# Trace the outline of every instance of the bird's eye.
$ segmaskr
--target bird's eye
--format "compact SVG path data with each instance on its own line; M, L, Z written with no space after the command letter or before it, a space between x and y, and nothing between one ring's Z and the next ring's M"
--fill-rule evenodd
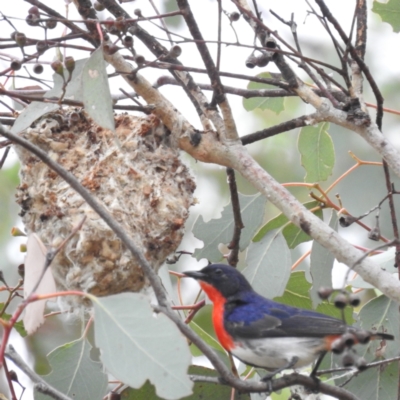
M215 275L221 275L223 271L220 269L216 269L215 271Z

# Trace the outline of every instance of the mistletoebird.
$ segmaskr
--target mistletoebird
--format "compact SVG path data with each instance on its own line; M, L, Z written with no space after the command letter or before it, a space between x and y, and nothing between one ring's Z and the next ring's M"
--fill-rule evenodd
M230 266L222 264L212 264L199 271L184 271L185 276L198 280L201 287L213 303L212 319L216 335L222 346L231 354L248 365L263 368L274 373L267 375L263 380L269 379L277 373L290 368L300 368L308 365L317 360L311 375L314 375L323 357L329 351L340 352L356 343L366 343L371 339L394 340L394 336L384 333L372 332L349 326L341 320L317 312L284 305L265 298L254 291L244 276L236 269Z

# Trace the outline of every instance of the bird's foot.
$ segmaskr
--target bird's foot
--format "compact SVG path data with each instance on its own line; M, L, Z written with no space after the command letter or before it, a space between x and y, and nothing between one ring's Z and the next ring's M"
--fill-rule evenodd
M311 391L315 394L320 392L319 387L321 381L315 374L311 373L309 377L314 381L315 385L315 388Z

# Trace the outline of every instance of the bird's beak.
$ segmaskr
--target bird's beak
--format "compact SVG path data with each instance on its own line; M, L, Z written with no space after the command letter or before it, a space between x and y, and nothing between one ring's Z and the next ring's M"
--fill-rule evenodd
M199 280L204 280L206 276L203 272L199 271L183 271L185 272L181 272L187 277L190 277Z

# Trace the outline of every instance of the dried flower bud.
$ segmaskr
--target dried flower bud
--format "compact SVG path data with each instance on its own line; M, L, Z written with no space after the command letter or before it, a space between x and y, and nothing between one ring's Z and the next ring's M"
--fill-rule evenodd
M347 295L343 293L340 293L335 297L334 302L335 307L339 308L340 309L344 309L348 304L348 297Z
M135 9L134 12L135 15L139 17L143 17L142 13L140 9Z
M341 227L347 227L349 226L358 220L358 219L353 216L349 215L342 215L339 219L339 223Z
M173 58L177 58L181 55L182 51L181 47L177 45L174 45L169 51L168 56L169 56Z
M24 264L20 264L17 269L18 273L22 279L23 277L24 279L25 270L25 266Z
M371 334L369 331L363 330L358 330L354 332L354 334L356 337L359 343L363 344L367 344L370 340L371 336Z
M345 347L345 343L342 339L342 337L340 337L338 338L332 342L331 347L331 351L335 354L341 354L344 350L346 346Z
M64 62L65 67L71 75L75 68L75 61L73 57L69 56L66 56Z
M26 35L23 33L17 32L14 37L15 42L17 43L19 47L24 47L26 43Z
M359 357L356 362L355 365L359 371L363 371L367 368L367 364L366 360L362 357Z
M319 297L324 300L328 299L331 295L333 293L333 289L328 287L321 287L320 289L319 287L318 293Z
M230 21L234 22L239 20L240 16L241 15L237 12L232 12L229 16Z
M54 19L50 19L46 20L46 28L50 29L54 29L57 25L57 21Z
M42 64L36 63L38 64L35 64L33 68L33 72L36 74L42 74L44 69Z
M64 68L62 62L58 60L56 60L51 63L51 67L54 71L54 72L63 77L64 77Z
M247 58L246 63L246 67L249 68L253 69L257 64L257 58L254 53L250 53L252 54Z
M135 61L138 65L142 65L145 63L145 59L144 56L140 55L136 55L135 60Z
M375 241L379 241L380 239L380 230L379 226L375 226L374 228L369 231L368 236L369 239Z
M132 36L128 35L126 35L123 39L123 43L126 48L132 48L133 46L134 41Z
M19 382L18 379L17 373L13 370L9 370L9 374L10 380L15 382Z
M356 294L350 294L349 298L349 302L352 307L358 307L360 304L360 299L358 295Z
M20 61L15 60L11 62L10 67L13 71L17 71L20 70L22 65Z
M40 11L39 11L38 7L34 6L32 6L28 11L29 14L33 14L38 16L40 15Z
M43 54L48 48L48 46L45 41L38 41L36 45L36 49L39 55Z
M263 52L263 53L256 57L256 63L258 67L264 67L268 64L270 60L270 56L265 52Z
M14 40L15 40L15 36L18 32L17 31L13 31L10 35L11 39Z
M39 26L40 20L40 19L39 15L33 14L28 14L25 20L28 25L31 26Z
M345 346L350 347L351 347L357 342L357 338L356 337L353 333L349 332L346 333L342 335L342 339L345 344Z
M105 8L105 6L98 1L95 1L93 5L95 10L99 12L103 11Z
M342 360L342 365L345 367L350 367L354 365L355 365L356 359L354 354L349 352L347 352L343 355Z
M276 48L277 46L276 41L275 39L271 37L267 37L264 44L264 47L269 48Z

